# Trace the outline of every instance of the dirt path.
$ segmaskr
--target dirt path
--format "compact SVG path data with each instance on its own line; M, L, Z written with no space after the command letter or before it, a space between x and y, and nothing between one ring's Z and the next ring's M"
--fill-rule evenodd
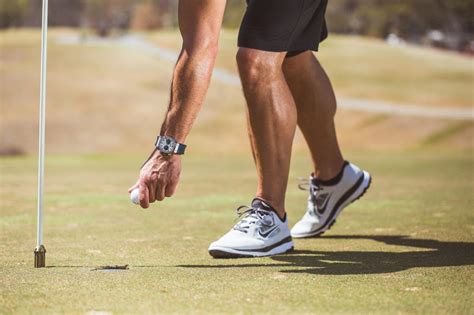
M341 108L372 113L382 113L401 116L406 116L430 118L440 118L458 120L474 120L474 110L471 108L459 108L451 107L447 109L405 104L398 104L382 101L376 101L350 98L338 97L338 103ZM61 36L56 39L56 43L66 45L117 46L130 48L155 56L161 60L172 63L176 62L178 54L176 51L158 46L136 35L127 35L121 37L104 39L96 37L81 38L77 36ZM240 79L237 75L224 69L216 68L213 73L213 79L225 84L240 87Z

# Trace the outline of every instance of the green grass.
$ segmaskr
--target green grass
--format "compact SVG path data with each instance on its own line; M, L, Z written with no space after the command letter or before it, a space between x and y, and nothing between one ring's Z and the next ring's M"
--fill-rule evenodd
M24 313L47 314L54 313L83 314L92 310L120 313L328 313L389 314L412 313L435 314L472 314L474 310L474 212L474 186L473 155L466 153L417 153L352 153L347 157L369 169L374 175L373 187L364 198L347 209L330 232L321 238L297 240L295 253L268 258L232 260L214 260L206 253L207 246L229 228L235 216L233 209L251 198L255 185L254 171L250 155L227 155L210 157L192 154L185 157L182 181L176 196L145 211L130 204L126 190L134 180L141 158L136 156L91 155L87 156L48 156L46 169L45 236L48 269L32 269L35 240L36 164L35 158L1 158L0 166L0 313ZM306 195L296 188L296 177L307 175L310 162L299 153L294 157L287 202L291 225L303 214ZM130 270L113 272L93 271L94 266L129 263Z
M47 157L45 216L45 240L48 269L32 269L36 222L36 161L33 157L0 158L0 313L52 313L83 314L92 310L119 313L357 313L361 314L438 313L472 314L474 310L474 212L474 157L472 149L472 122L455 122L363 113L341 110L337 117L339 139L344 149L357 148L348 158L369 169L374 175L374 185L364 198L347 209L332 230L322 238L296 241L296 252L267 259L213 260L207 253L208 244L227 231L235 218L234 208L251 200L255 186L255 175L245 131L245 105L240 88L212 82L203 110L187 142L191 149L184 159L184 171L177 195L144 211L130 203L126 190L133 182L167 105L172 64L127 48L57 45L54 37L69 30L53 30L49 46L47 153L54 153ZM338 93L347 96L438 106L472 106L472 58L421 48L393 48L379 41L356 37L331 36L318 55L333 79ZM35 153L37 142L37 105L40 37L38 30L14 30L0 33L1 144L21 144L25 152ZM304 212L306 195L296 188L296 177L308 175L310 168L304 140L297 134L287 202L291 226ZM223 31L217 65L235 72L235 31ZM175 31L149 35L161 45L179 49L179 35ZM95 266L129 264L131 270L114 272L92 271ZM109 155L73 155L77 153L109 152ZM217 133L221 144L217 149L214 142Z

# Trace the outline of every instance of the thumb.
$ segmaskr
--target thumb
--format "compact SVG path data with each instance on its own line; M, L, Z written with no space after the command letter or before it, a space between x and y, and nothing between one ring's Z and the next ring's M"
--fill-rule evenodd
M138 180L135 184L128 189L128 193L130 193L135 189L139 187Z

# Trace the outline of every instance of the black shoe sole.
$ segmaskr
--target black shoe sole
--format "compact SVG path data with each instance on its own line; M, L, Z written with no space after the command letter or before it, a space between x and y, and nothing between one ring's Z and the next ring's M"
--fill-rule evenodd
M225 259L246 258L251 258L264 257L268 257L271 255L265 256L258 256L246 254L240 254L227 252L219 250L210 250L209 253L213 258L220 259ZM282 255L280 254L285 254L294 250L294 247L292 247L286 251L282 253L276 254L270 256Z

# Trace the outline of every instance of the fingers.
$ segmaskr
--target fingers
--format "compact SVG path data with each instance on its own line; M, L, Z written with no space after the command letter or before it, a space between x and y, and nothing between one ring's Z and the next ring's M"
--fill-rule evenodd
M150 179L147 184L148 189L149 193L149 202L152 203L156 201L156 189L157 185L156 180Z
M175 192L181 169L180 159L172 160L166 160L162 161L158 159L154 163L153 165L146 165L140 172L140 177L136 184L129 188L129 193L138 188L139 193L138 198L141 207L145 209L149 207L151 202L152 203L156 201L162 201L167 197L171 197Z
M166 186L164 185L159 185L157 186L156 195L156 200L161 201L165 199L165 192Z
M165 196L165 189L166 185L164 180L165 179L159 176L153 176L143 179L142 177L137 183L129 189L129 192L138 187L139 191L139 198L141 207L147 209L149 205L157 200L160 201L164 200Z
M165 188L164 195L167 197L171 197L175 192L177 187L177 183L169 183Z
M139 194L140 206L145 209L147 209L149 206L149 194L148 187L142 182L140 182L139 185Z
M165 199L165 191L167 184L167 178L164 176L168 176L165 174L159 174L157 181L156 194L156 199L159 201L161 201Z
M139 184L138 186L138 182L136 183L128 189L128 193L130 193L136 188L138 188Z

